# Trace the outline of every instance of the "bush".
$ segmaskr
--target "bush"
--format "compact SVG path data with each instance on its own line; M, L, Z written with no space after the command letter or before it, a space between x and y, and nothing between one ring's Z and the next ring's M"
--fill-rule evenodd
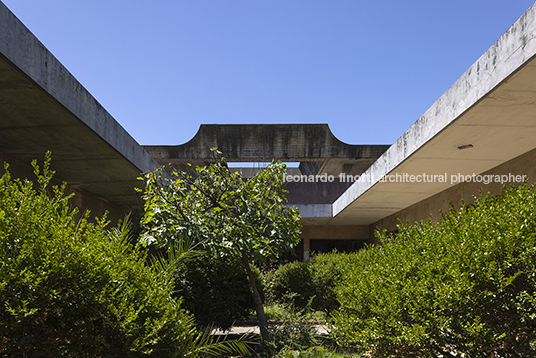
M380 236L384 246L370 247L348 257L353 264L344 274L344 279L337 289L342 308L334 316L332 333L339 344L373 352L379 356L390 357L413 356L426 357L447 356L483 357L496 356L505 357L536 356L536 194L532 188L522 187L505 190L497 197L480 197L472 207L463 207L458 213L453 209L436 223L431 220L413 225L399 225L399 234L391 236L384 232Z
M312 347L317 347L324 343L325 338L318 334L317 329L312 321L306 319L312 313L310 307L307 306L303 311L292 311L286 307L281 311L284 313L281 322L270 324L269 329L270 334L269 339L262 341L262 349L267 357L281 356L289 351L305 351Z
M269 302L274 303L282 303L291 304L296 307L302 307L308 303L308 298L314 296L316 292L313 287L311 270L309 264L304 262L293 262L280 266L277 270L267 273L265 285ZM292 302L288 302L289 296L293 297Z
M191 349L195 331L192 327L192 320L171 296L173 287L169 279L153 269L145 266L145 254L129 245L127 225L110 232L105 229L105 219L90 224L87 214L82 220L75 220L76 211L69 210L68 198L63 195L64 187L47 187L53 174L48 168L48 157L42 175L34 163L39 189L34 191L32 182L12 179L7 171L0 179L0 303L0 356L21 357L142 357L170 357L183 356Z
M313 279L316 289L316 296L313 300L311 307L316 310L322 310L329 313L340 307L335 289L336 285L341 279L343 271L345 267L344 261L340 261L346 254L334 252L330 253L316 253L313 257L311 262L311 268Z
M254 306L247 278L239 259L235 258L215 258L204 256L200 256L184 261L178 266L174 277L176 289L175 296L183 298L183 307L192 312L199 323L207 325L212 324L223 329L229 328L237 320L248 317ZM262 293L262 283L259 270L252 267L253 272L257 277L257 286Z
M336 265L333 263L335 256L323 255L319 255L314 258L312 262L292 262L279 267L276 271L270 272L266 274L265 290L266 290L267 299L275 303L283 303L290 304L293 309L298 310L302 310L306 308L311 300L310 307L312 310L329 312L339 307L334 289L335 283L339 278L339 272Z

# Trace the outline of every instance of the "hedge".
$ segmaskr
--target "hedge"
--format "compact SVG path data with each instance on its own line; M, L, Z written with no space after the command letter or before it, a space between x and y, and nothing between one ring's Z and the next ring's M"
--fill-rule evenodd
M63 195L64 187L49 187L52 174L48 166L48 157L42 174L34 162L38 189L28 180L11 179L7 166L0 181L0 356L25 357L173 357L186 355L193 347L195 331L192 319L172 297L173 286L171 280L153 269L144 265L146 259L145 254L128 244L128 229L126 224L112 231L107 230L105 218L90 224L87 214L82 220L75 219L77 212L69 210L68 197Z
M293 309L302 310L309 306L313 310L330 312L340 306L334 290L335 284L340 277L340 270L337 263L339 259L337 255L331 254L318 254L309 262L292 262L281 266L276 270L266 274L265 287L267 299L275 303L282 303L289 304Z
M501 195L494 197L480 196L472 206L444 213L441 220L415 223L415 225L399 225L399 234L378 233L383 246L370 247L351 256L351 263L337 289L341 309L334 315L332 335L340 345L370 352L382 357L435 357L441 354L447 357L463 354L467 357L509 357L536 356L536 194L533 187L505 188Z

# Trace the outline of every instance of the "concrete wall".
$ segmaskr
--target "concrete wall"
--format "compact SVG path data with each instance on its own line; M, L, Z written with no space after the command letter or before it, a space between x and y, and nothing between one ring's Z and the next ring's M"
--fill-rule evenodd
M352 225L344 226L316 225L318 226L304 226L302 230L302 239L348 239L365 240L369 239L369 226Z
M350 183L340 182L337 178L332 182L289 182L285 183L283 188L289 192L285 194L289 205L296 204L306 205L319 204L331 204L352 184Z

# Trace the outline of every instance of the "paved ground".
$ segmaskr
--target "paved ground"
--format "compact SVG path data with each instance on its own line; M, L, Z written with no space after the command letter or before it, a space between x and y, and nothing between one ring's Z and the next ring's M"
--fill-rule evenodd
M223 335L229 333L227 334L234 335L239 335L249 333L255 334L259 334L260 333L259 328L258 326L235 326L229 331L223 331L219 329L215 330L214 329L214 334ZM327 335L328 333L327 327L323 325L315 325L316 328L318 333L321 334Z

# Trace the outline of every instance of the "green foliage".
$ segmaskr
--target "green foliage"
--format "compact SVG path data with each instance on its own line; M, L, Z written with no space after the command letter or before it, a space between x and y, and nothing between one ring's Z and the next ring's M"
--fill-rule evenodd
M438 222L421 222L412 226L400 224L398 236L391 236L384 232L380 236L384 246L373 247L345 257L349 264L343 274L344 278L337 290L342 307L333 320L333 334L339 344L358 348L385 357L417 356L422 357L435 357L441 354L446 357L463 354L467 357L527 357L536 355L536 194L532 188L522 187L504 190L498 197L480 197L472 207L463 207L458 213L453 209Z
M194 315L197 321L204 325L211 324L223 329L228 329L236 321L247 317L254 306L247 279L243 272L240 261L235 258L216 258L204 256L200 256L193 259L187 260L178 265L175 271L174 276L176 290L175 295L183 299L182 306ZM253 268L257 278L257 286L261 287L260 270Z
M271 272L266 275L266 285L267 295L270 302L279 303L287 302L294 308L299 307L303 308L307 303L311 297L315 296L316 292L312 280L312 275L309 263L301 262L292 262L281 266L276 270ZM289 302L290 295L293 299Z
M53 172L49 169L50 153L47 154L42 172L33 161L38 187L37 191L29 180L11 179L7 164L0 181L0 357L191 357L224 352L247 353L247 345L243 341L224 343L216 342L206 335L197 333L192 317L180 308L180 302L173 299L172 271L158 265L146 266L146 253L129 244L129 227L126 221L116 229L109 232L105 218L90 223L87 212L81 220L76 220L77 210L71 210L68 204L69 197L64 196L65 185L49 187Z
M144 229L140 240L147 245L156 245L167 249L180 240L191 239L205 251L215 257L233 257L240 260L249 283L263 337L267 337L266 322L261 301L250 266L251 260L262 261L275 259L281 254L292 250L300 238L301 225L298 209L284 206L283 180L286 167L281 163L274 162L251 179L243 180L238 173L230 172L225 161L220 152L215 151L216 162L206 167L197 167L195 175L191 176L184 172L175 171L172 179L168 179L161 170L145 174L143 178L145 185L144 197L145 201L145 214L142 222Z
M351 352L339 352L331 347L318 346L314 346L309 348L305 350L282 350L275 355L276 358L301 358L299 357L308 358L358 358L369 357L368 355L364 355L358 354Z
M65 356L74 357L134 357L143 356L172 357L186 354L189 348L186 344L194 333L191 319L170 296L173 288L169 279L144 265L145 255L128 244L128 228L126 224L110 232L105 229L105 219L90 224L87 214L80 222L74 219L76 212L69 209L68 198L63 195L64 187L53 187L48 191L48 185L53 174L49 169L49 155L42 174L34 161L35 171L40 188L36 191L31 182L11 178L6 166L6 173L0 178L0 303L0 356L35 357Z
M296 311L287 306L283 311L285 314L281 321L270 324L269 329L270 333L270 338L263 341L263 347L266 353L270 356L285 354L289 351L306 351L312 347L319 347L323 342L323 338L318 333L314 323L307 319L310 313L312 312L310 306L306 306L305 310Z
M314 310L330 312L339 307L334 288L336 283L340 276L340 272L333 261L338 257L335 255L319 255L314 257L311 262L293 262L281 266L276 270L266 274L266 294L269 301L277 303L289 303L294 310L304 310L311 300L310 307Z
M269 303L265 305L265 312L267 319L272 320L284 320L288 315L288 305L284 304L273 303Z
M241 257L245 252L251 260L261 261L277 258L281 254L292 250L299 240L301 225L297 208L284 206L283 174L286 170L285 164L274 162L249 180L242 180L239 174L230 172L221 153L216 152L217 162L206 167L196 168L196 175L191 176L183 172L174 171L174 180L165 178L161 171L146 173L143 177L145 184L144 197L146 201L143 222L145 230L141 239L148 244L155 243L167 248L173 242L182 237L191 237L201 244L202 248L216 257L227 256Z
M274 357L279 358L297 358L301 357L308 358L355 358L370 357L367 355L363 355L350 352L339 352L335 350L331 349L331 347L326 348L322 346L314 346L316 347L311 347L305 350L282 350Z
M212 336L213 326L209 326L203 331L189 336L186 345L189 348L188 353L184 356L193 358L210 356L223 357L233 356L237 354L240 356L249 356L253 350L252 350L250 346L257 343L257 339L248 334L244 334L237 339L228 339L229 335L221 336Z
M292 307L287 303L275 303L265 305L265 312L268 319L274 321L281 321L286 319L292 312L296 312L296 308ZM327 321L327 316L326 312L322 311L316 311L311 309L309 310L301 310L306 312L303 318L306 320L313 321L319 323Z
M301 357L308 358L323 358L328 356L328 355L324 348L320 346L314 346L302 351L298 350L282 350L275 356L278 358L297 358Z

